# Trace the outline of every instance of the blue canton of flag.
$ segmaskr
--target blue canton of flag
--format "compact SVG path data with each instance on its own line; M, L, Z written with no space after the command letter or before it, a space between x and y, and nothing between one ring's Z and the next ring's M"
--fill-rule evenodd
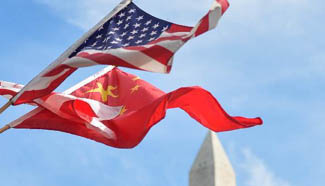
M161 33L169 29L172 23L154 17L137 7L134 3L130 3L130 4L102 26L81 45L70 57L74 56L79 52L85 50L105 50L126 47L143 45L155 40L161 35Z

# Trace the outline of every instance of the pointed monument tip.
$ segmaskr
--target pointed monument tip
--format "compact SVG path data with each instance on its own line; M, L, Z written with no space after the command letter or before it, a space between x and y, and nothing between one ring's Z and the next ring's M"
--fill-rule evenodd
M236 184L235 174L220 141L218 140L217 136L213 131L209 131L191 168L190 175L190 186L235 186Z

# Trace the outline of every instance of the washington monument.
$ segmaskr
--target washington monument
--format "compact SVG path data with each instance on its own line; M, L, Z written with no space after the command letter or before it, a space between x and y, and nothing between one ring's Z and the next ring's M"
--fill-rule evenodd
M207 135L194 162L190 171L189 180L190 186L236 186L236 179L234 171L228 158L222 146L215 133L210 131Z

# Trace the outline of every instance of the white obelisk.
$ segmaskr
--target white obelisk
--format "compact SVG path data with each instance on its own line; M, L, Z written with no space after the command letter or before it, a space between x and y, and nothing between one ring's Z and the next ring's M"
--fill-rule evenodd
M191 169L189 178L190 186L236 186L236 179L234 171L228 158L220 142L215 133L210 131L206 137L194 162Z

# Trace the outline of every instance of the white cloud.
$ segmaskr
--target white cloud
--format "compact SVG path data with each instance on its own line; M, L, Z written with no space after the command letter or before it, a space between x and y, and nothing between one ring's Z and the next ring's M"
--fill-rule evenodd
M251 150L246 148L242 150L243 158L245 158L241 161L243 161L240 165L241 169L246 173L248 177L244 184L246 185L244 186L290 186L292 185L288 182L275 175L267 166L263 160L262 160L254 154Z
M71 24L79 27L83 29L83 30L87 30L94 25L104 16L110 12L110 11L119 3L113 0L91 0L93 1L85 0L71 0L67 1L63 0L34 0L35 2L46 5L50 8L57 14Z

